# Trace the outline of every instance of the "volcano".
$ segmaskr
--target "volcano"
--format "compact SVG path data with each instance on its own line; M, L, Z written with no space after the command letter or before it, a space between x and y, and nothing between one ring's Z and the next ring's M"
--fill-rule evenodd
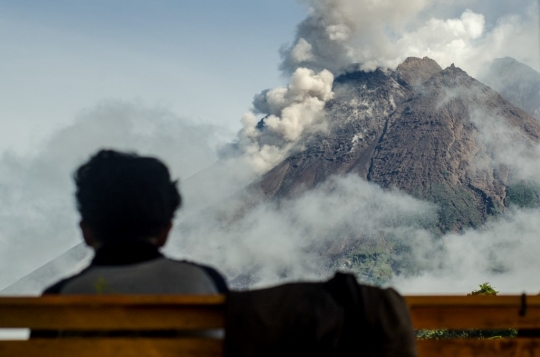
M443 232L479 226L491 215L504 211L507 207L508 180L511 173L506 167L493 162L493 143L485 142L482 127L496 122L528 145L533 145L540 140L540 123L532 116L503 98L495 91L453 65L443 70L435 61L425 58L409 58L395 70L379 69L372 72L352 72L337 77L334 83L335 98L327 103L325 113L328 123L328 130L304 138L300 147L256 182L253 186L270 199L291 198L315 187L332 176L353 173L384 188L398 188L418 198L436 203L440 207L438 228ZM259 128L264 131L264 118Z

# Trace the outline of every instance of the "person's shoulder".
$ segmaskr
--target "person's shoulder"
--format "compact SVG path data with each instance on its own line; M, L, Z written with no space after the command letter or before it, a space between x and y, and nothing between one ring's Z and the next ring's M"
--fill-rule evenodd
M48 287L42 292L42 295L52 295L61 294L62 290L66 284L70 282L79 277L88 271L90 267L87 267L79 273L67 278L63 279Z
M177 260L166 258L171 261L184 264L188 264L192 266L196 267L204 271L210 278L216 287L219 293L225 293L229 292L229 289L226 280L220 272L214 268L206 265L185 260Z

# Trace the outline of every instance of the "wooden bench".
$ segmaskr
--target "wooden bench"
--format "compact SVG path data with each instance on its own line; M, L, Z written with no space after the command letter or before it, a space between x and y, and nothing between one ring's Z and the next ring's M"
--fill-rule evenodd
M224 327L224 296L48 296L37 298L0 298L0 328L30 328L36 330L120 330L125 331L158 330L204 330ZM529 329L540 329L540 296L528 296L524 305L522 296L407 296L406 300L410 308L413 324L416 329L504 329L508 328ZM213 338L191 337L174 338L158 337L153 338L133 337L74 337L55 339L38 338L18 341L0 341L0 357L39 356L122 357L149 356L222 356L222 340ZM418 340L419 357L474 356L540 356L540 340L535 338L501 339Z

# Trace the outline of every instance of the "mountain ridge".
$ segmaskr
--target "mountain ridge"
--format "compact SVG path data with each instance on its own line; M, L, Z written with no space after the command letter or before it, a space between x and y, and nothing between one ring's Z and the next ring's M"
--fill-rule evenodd
M479 75L479 80L488 85L501 94L506 99L516 106L524 110L538 119L540 119L540 74L530 67L510 57L496 58L484 68Z
M532 144L538 142L540 137L540 125L537 120L504 99L496 92L453 65L442 70L434 61L426 57L408 59L395 70L378 69L373 72L354 72L337 77L334 83L335 98L328 102L325 109L330 128L327 132L318 133L302 142L303 148L291 155L267 173L255 184L269 199L293 197L314 187L333 175L354 173L385 188L397 188L422 199L441 205L441 232L479 226L491 215L504 211L508 171L501 165L479 168L476 162L493 162L491 150L482 141L481 127L483 119L476 116L490 117L485 120L500 120L502 124L518 132L522 139Z

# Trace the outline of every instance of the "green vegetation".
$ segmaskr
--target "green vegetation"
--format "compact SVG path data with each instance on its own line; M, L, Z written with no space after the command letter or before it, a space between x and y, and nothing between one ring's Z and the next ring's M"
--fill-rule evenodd
M425 267L421 265L409 241L402 236L397 237L387 232L376 239L365 241L350 250L339 259L333 269L344 269L354 274L361 281L376 285L385 285L395 274L406 275L414 275L420 273Z
M472 194L464 188L457 186L453 186L443 183L433 183L425 194L427 199L439 205L440 209L439 214L439 225L442 231L445 232L463 226L470 226L475 227L483 224L483 218L475 204L476 200Z
M478 198L469 190L458 185L453 185L448 182L434 182L426 187L418 187L412 191L412 195L418 199L425 200L435 203L439 206L437 228L441 234L443 233L464 227L476 227L482 225L485 218L477 206ZM495 214L501 209L497 207L488 207L488 214Z
M508 207L509 206L515 205L522 208L535 208L540 207L540 188L537 184L525 182L520 182L507 188L507 193L505 203Z
M469 295L478 295L493 296L497 295L498 291L497 291L487 282L479 285L480 289L472 291Z
M476 329L458 330L452 330L442 329L440 330L421 330L417 331L417 337L420 339L439 339L462 338L492 339L503 338L511 338L517 336L517 329L491 330L480 330ZM469 295L478 295L495 296L498 292L487 282L479 285L479 289L472 291Z
M344 268L356 275L360 281L367 281L376 285L381 285L387 282L393 276L394 272L392 268L392 248L382 239L376 242L369 242L372 244L365 244L359 245L356 249L352 249L344 258Z

